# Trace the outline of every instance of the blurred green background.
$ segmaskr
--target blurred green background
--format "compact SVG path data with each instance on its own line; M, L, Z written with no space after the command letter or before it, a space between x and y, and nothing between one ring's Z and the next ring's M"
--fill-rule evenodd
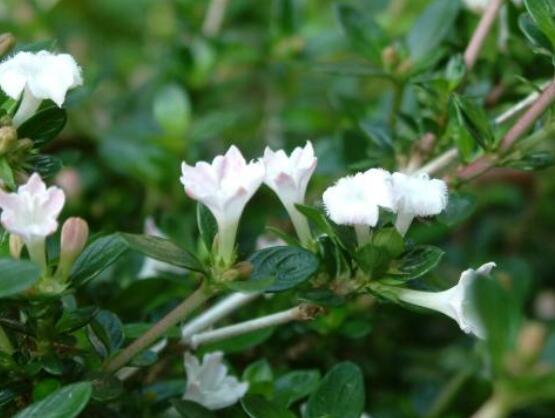
M37 42L74 55L83 68L85 84L68 99L69 125L46 152L60 156L66 166L54 180L65 188L70 200L65 215L76 214L89 220L93 231L142 231L145 218L152 215L162 230L184 246L197 246L194 203L185 196L178 180L181 160L209 159L236 143L248 159L260 156L265 146L289 150L311 138L319 155L319 166L310 186L308 202L318 201L324 188L346 172L375 165L395 169L395 158L367 135L360 122L386 119L393 98L389 81L369 73L366 60L344 35L338 22L333 0L224 0L225 10L220 23L208 19L209 0L2 0L0 7L0 32L13 32L20 47ZM418 314L387 305L369 311L365 297L349 308L339 308L313 324L296 326L271 336L273 343L246 349L236 358L238 368L263 355L278 369L315 367L325 370L341 358L360 363L366 373L369 411L379 418L422 416L453 376L462 376L463 388L457 396L451 417L468 416L486 397L490 387L476 367L472 342L453 323L438 315ZM551 327L555 318L555 210L555 169L540 172L490 176L460 188L470 202L457 225L446 225L440 221L421 224L410 233L416 241L442 246L447 253L439 269L424 285L437 288L458 279L460 271L494 259L502 272L528 285L527 315L544 320ZM499 51L494 32L466 89L485 99L497 83L506 88L491 111L494 116L530 90L523 79L544 80L553 73L549 60L533 55L516 25L517 8L510 6L509 14L511 34L507 51ZM406 33L428 2L423 0L363 0L347 2L371 15L393 39ZM116 266L118 290L101 282L90 297L127 319L138 320L132 309L141 306L149 294L138 296L134 278L141 261L130 256L132 267ZM262 188L248 207L241 228L241 251L247 255L268 224L292 231L285 214L270 191ZM448 53L462 52L479 17L465 10L458 17L447 42ZM401 108L408 114L423 115L417 86L408 87ZM279 297L270 302L263 301L237 317L249 318L289 303ZM554 404L525 411L521 417L550 417ZM555 362L553 337L546 347L546 360ZM151 317L173 295L152 302ZM121 299L135 293L134 300ZM553 150L553 142L544 145Z

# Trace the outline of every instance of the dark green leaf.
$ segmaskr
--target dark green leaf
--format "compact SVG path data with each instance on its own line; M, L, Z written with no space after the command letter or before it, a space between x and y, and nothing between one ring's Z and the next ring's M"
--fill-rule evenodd
M191 401L181 400L172 400L172 404L182 418L216 418L215 414L207 409L196 403Z
M432 270L437 266L444 254L444 251L437 247L426 245L418 245L405 253L400 259L395 261L385 277L384 281L394 284L415 279L422 276Z
M77 259L72 269L70 276L70 280L74 285L78 286L90 281L112 264L128 249L127 243L118 233L102 237L96 240L85 249Z
M210 251L212 250L215 237L218 231L218 228L216 220L208 208L200 203L197 203L197 222L201 238L202 239L207 250Z
M528 11L541 32L550 40L553 49L555 46L555 9L551 0L525 0L525 5Z
M74 331L84 326L90 322L97 312L97 307L85 307L80 309L70 310L64 310L62 317L58 321L55 326L57 333L69 333Z
M372 243L369 243L358 249L355 255L355 258L359 267L372 278L380 277L385 271L391 259L388 251L384 248L374 246Z
M459 121L469 132L477 143L485 150L490 150L495 141L495 138L488 118L483 108L469 99L458 95L453 95L453 101L456 107Z
M255 280L241 281L233 281L225 283L226 287L237 292L243 292L247 293L254 292L262 292L266 290L272 286L276 281L275 277L264 278Z
M320 373L316 370L296 370L288 373L275 380L274 399L277 403L289 406L293 403L302 399L312 393L318 386L320 379Z
M363 412L365 403L365 393L362 373L359 367L353 363L349 362L344 362L336 365L325 375L317 389L309 398L306 411L306 418L320 418L325 416L329 416L335 418L360 418Z
M58 390L52 394L38 402L34 403L17 414L12 418L73 418L78 416L88 403L92 393L92 388L90 382L82 382L66 386Z
M0 298L5 297L12 296L22 292L34 285L41 275L40 270L35 264L29 261L8 259L0 259Z
M249 280L259 280L266 279L270 277L275 278L275 283L266 291L275 292L282 291L293 288L309 279L319 269L319 259L312 252L296 247L279 246L261 250L254 253L249 260L253 267L253 271Z
M124 337L123 326L119 318L114 314L108 311L100 310L89 324L88 336L91 343L99 355L104 358L112 354L120 348L124 341Z
M547 55L551 55L554 48L549 39L541 32L532 18L528 13L524 13L520 15L518 23L521 30L532 45L534 49L537 53L541 53Z
M536 171L544 169L552 166L555 164L555 160L553 154L548 151L533 151L521 157L518 157L503 164L506 166L515 169L526 171Z
M242 399L241 403L244 410L250 418L295 418L295 415L280 405L266 399L261 396L255 396L249 395Z
M513 348L520 325L521 316L520 305L513 295L497 281L491 278L485 277L477 277L474 281L471 288L471 299L485 332L487 346L494 372L500 373L504 368L506 353Z
M396 258L401 255L404 251L404 240L395 227L389 227L388 228L384 228L374 232L371 241L374 246L386 250L391 258Z
M67 115L65 110L56 106L51 106L39 111L29 119L22 124L18 129L18 136L21 138L29 138L33 140L35 146L40 147L55 138L61 131L64 127L67 121Z
M201 262L191 253L179 247L171 241L167 239L155 236L122 233L121 235L124 241L128 244L131 249L138 251L151 258L176 266L186 268L190 270L201 272L205 271Z
M31 155L25 162L24 166L27 171L32 172L38 172L43 179L48 179L53 177L60 171L63 166L62 162L59 158L49 155Z
M387 45L387 39L383 31L375 22L371 14L363 10L358 10L349 5L343 4L337 5L337 13L338 19L344 32L354 46L362 53L366 55L369 59L375 63L381 63L381 52L383 47Z
M438 221L450 227L457 225L470 217L473 213L476 207L476 200L473 194L457 192L453 192L449 194L448 204L444 211L437 216Z
M407 37L407 42L411 58L415 61L419 61L424 59L438 49L438 47L448 34L452 28L460 8L460 4L459 0L435 0L428 6L417 20L411 29Z

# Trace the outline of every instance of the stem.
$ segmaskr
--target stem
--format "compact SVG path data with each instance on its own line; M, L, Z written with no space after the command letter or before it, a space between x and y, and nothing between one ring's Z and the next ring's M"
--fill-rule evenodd
M414 172L414 174L419 174L426 173L431 175L441 170L453 162L457 158L458 154L458 149L455 147L448 150L431 161L419 169Z
M393 86L393 99L391 111L390 116L389 123L391 130L391 132L395 132L397 123L397 115L399 112L402 102L404 91L404 87L405 89L404 83L395 82Z
M34 97L27 87L25 87L21 101L17 110L15 114L12 119L13 125L17 128L33 115L34 115L37 110L41 104L42 100Z
M194 335L191 339L191 346L195 349L204 344L211 343L252 332L258 330L284 324L293 321L303 321L312 319L322 312L319 306L308 304L302 304L288 310L265 316L252 320L243 322L203 333Z
M202 26L202 32L205 36L209 37L217 35L220 31L225 13L229 0L211 0Z
M489 32L492 27L500 8L503 3L503 0L491 0L488 5L477 27L474 32L470 41L464 53L464 60L468 70L473 68L481 50L485 40Z
M144 334L128 346L116 356L103 366L107 372L115 372L124 366L137 355L150 346L156 341L169 329L184 319L193 311L208 299L211 295L205 285L202 285L179 305L165 316Z
M262 293L235 293L226 297L204 312L183 326L181 331L183 343L188 343L193 335L208 328L216 322L227 316L241 307L259 297Z
M555 99L555 79L550 84L541 94L528 110L521 116L513 126L501 140L500 149L501 152L506 152L534 123L546 110L552 103ZM456 175L463 180L469 180L482 174L491 169L497 160L496 156L486 155L479 158L469 165L460 170Z
M0 351L12 355L14 351L13 347L9 339L2 326L0 326Z

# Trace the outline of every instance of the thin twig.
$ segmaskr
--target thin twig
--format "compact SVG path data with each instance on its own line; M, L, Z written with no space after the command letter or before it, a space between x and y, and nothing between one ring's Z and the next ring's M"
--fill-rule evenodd
M319 306L308 304L302 304L288 310L265 316L252 320L247 321L194 335L191 339L191 347L195 349L204 344L211 343L241 335L258 330L284 324L293 321L298 321L311 320L323 311Z
M464 60L468 70L473 68L486 38L495 20L500 8L503 3L503 0L491 0L488 5L475 31L474 32L466 50L464 54Z
M216 36L220 31L225 13L229 0L211 0L209 5L207 11L202 27L202 32L205 36L210 37Z
M170 328L186 318L186 317L209 298L210 294L203 284L179 305L165 316L144 334L128 346L111 360L104 365L104 369L109 372L115 372L127 364L137 355L149 347L154 343Z

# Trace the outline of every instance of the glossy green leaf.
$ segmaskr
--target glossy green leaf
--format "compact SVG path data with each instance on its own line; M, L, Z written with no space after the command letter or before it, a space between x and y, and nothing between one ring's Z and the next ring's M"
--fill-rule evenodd
M120 237L127 243L131 249L138 251L149 257L176 266L186 268L193 271L204 272L204 268L201 262L191 253L179 247L174 243L171 240L155 236L122 233Z
M35 264L29 261L8 259L0 259L0 298L4 297L13 296L26 290L35 284L41 275L40 270Z
M22 124L18 129L18 136L21 138L29 138L33 140L35 146L40 147L46 144L55 138L61 131L64 127L67 121L67 115L65 110L56 106L50 106L38 112Z
M315 274L319 267L319 259L314 254L307 250L297 247L277 246L255 252L249 259L253 269L250 280L254 281L259 280L266 279L270 277L275 278L275 283L266 290L270 292L277 292L290 289L308 280Z
M552 47L555 47L555 6L551 0L525 0L525 4L526 8L541 32L550 40Z
M289 406L293 403L299 401L312 393L317 388L320 381L320 373L316 370L298 370L287 373L275 380L274 389L274 396L273 398L277 403Z
M407 43L411 58L416 61L422 60L435 51L444 40L452 28L460 9L460 0L435 0L428 6L414 24L407 36Z
M486 150L490 150L495 142L494 134L487 116L484 110L481 106L467 98L457 95L453 95L453 101L457 110L457 114L459 121L468 131L479 145Z
M196 403L191 401L181 400L172 400L172 404L178 413L182 418L216 418L215 413L207 409Z
M17 414L12 418L73 418L78 416L88 403L92 393L92 385L88 382L82 382L66 386L60 389L38 402L34 403Z
M551 55L554 48L554 46L542 31L538 27L529 13L524 13L520 15L518 23L519 23L519 27L533 47L535 52L547 55Z
M444 255L444 251L437 247L426 245L418 245L406 252L400 259L395 261L390 268L384 278L385 281L393 283L403 282L421 277L435 268L439 263Z
M117 261L122 254L128 249L127 243L118 233L99 238L85 248L74 264L70 276L70 281L77 286L81 285L93 279L112 264Z
M210 211L204 204L198 203L197 206L197 222L201 238L207 250L210 251L212 250L215 237L218 231L218 228L216 220Z
M333 418L360 418L364 410L365 400L365 392L362 372L356 364L349 362L344 362L336 365L325 375L317 389L309 398L306 411L306 418L320 418L326 416Z
M268 400L261 396L249 395L242 399L241 404L244 410L250 418L296 418L294 414L281 406L281 405Z
M100 310L89 324L88 334L89 340L97 352L101 357L105 358L117 351L122 346L124 339L123 325L118 317L114 314L105 310Z
M62 169L63 165L62 160L54 156L48 155L41 154L37 155L32 155L25 161L24 165L28 172L38 172L43 179L48 179L53 177Z

